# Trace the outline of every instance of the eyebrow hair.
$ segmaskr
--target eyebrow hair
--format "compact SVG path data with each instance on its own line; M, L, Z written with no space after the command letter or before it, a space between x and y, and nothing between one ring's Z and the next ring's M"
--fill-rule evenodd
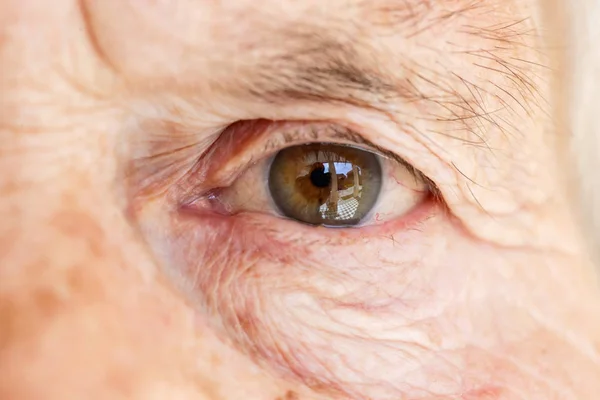
M393 76L372 63L378 56L369 45L353 39L352 32L346 28L309 29L296 26L279 33L277 42L289 44L286 50L264 61L257 67L258 77L250 93L265 101L273 103L304 101L343 103L399 115L407 109L397 109L398 100L405 104L424 105L428 111L419 117L432 121L453 124L453 130L432 130L431 133L458 138L476 145L486 145L484 126L493 125L505 134L515 135L520 129L500 112L508 110L512 114L531 116L533 109L541 107L545 101L542 97L536 80L544 66L537 60L536 37L526 18L511 16L487 25L478 25L472 18L454 29L466 39L482 43L478 48L463 48L458 45L448 51L448 57L461 57L470 63L474 72L468 75L464 70L454 70L449 66L425 64L423 60L405 59L398 61L397 69L402 72ZM419 13L423 25L442 24L448 19L474 12L489 13L490 9L481 9L483 2L462 2L462 7L454 10L444 10L429 20ZM417 25L409 33L426 29ZM489 99L493 99L495 107L489 107ZM484 82L478 75L489 75Z
M308 35L302 39L302 43L311 43L311 45L295 52L291 52L274 59L269 60L268 64L258 68L261 72L259 78L261 83L253 87L252 94L272 102L276 102L288 99L301 100L336 101L365 106L367 102L361 101L361 97L384 96L396 96L398 92L397 86L387 78L368 70L364 66L349 60L359 60L361 56L355 47L343 44L338 40L329 40L320 35Z

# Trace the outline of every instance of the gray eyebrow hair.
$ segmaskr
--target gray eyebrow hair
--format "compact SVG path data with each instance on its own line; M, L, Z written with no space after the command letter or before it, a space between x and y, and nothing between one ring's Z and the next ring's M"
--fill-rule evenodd
M296 52L291 52L268 61L268 65L259 66L260 73L258 79L260 83L252 86L252 94L272 102L291 99L296 100L335 101L365 106L371 103L364 101L364 97L395 97L399 94L397 82L390 82L389 78L380 75L369 70L359 63L350 60L360 60L361 55L355 47L343 44L336 40L328 40L316 35L303 38L304 43L311 43L311 46Z
M505 134L513 136L519 133L519 128L504 116L499 115L501 110L530 117L534 109L543 107L545 101L542 97L536 80L544 67L536 58L538 54L531 43L534 35L526 19L515 19L491 25L464 24L460 29L461 34L484 43L485 47L467 49L457 48L448 54L453 57L461 57L471 62L473 69L491 76L484 83L476 77L438 65L436 69L417 60L403 60L397 68L405 72L402 76L389 76L363 61L376 59L374 52L365 45L352 40L348 32L339 30L297 33L298 31L282 32L279 36L282 43L293 43L288 50L266 60L259 65L257 79L250 89L252 95L271 103L277 103L301 100L320 102L337 102L386 112L403 113L402 109L390 109L399 99L404 103L426 105L428 111L419 117L433 121L452 124L452 129L423 132L444 135L477 145L486 146L486 126L493 125ZM460 12L474 11L475 6L443 14L445 18ZM514 56L512 50L519 50L521 55L525 50L532 58ZM487 104L490 97L496 104L493 109Z

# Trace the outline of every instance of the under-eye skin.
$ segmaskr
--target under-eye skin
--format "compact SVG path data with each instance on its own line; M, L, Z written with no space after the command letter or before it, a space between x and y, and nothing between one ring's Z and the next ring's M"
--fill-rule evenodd
M358 224L373 208L380 194L382 182L382 168L377 154L351 146L326 143L312 143L285 148L274 157L269 169L269 192L276 206L285 217L313 225L334 226L352 226Z

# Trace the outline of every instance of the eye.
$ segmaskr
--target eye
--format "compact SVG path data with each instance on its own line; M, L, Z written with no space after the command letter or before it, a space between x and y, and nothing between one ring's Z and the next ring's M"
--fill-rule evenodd
M353 131L329 124L254 122L241 123L228 130L200 160L183 187L188 194L183 195L182 207L204 215L214 214L224 216L271 214L272 216L315 226L334 227L354 227L380 224L409 213L421 204L432 204L426 200L437 200L435 185L421 173L396 155L381 149Z
M350 146L326 143L313 143L283 149L275 156L270 166L268 176L270 195L277 207L284 216L313 225L336 226L349 226L358 224L373 208L380 194L382 183L382 172L379 156L371 152Z

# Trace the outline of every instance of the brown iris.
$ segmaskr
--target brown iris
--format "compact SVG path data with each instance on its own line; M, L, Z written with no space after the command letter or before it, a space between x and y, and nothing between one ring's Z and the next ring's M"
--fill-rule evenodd
M381 187L381 166L377 155L368 151L345 145L321 143L315 143L290 147L280 151L275 157L269 170L269 189L272 197L279 210L286 216L308 224L331 226L345 226L356 225L368 214L377 200Z

